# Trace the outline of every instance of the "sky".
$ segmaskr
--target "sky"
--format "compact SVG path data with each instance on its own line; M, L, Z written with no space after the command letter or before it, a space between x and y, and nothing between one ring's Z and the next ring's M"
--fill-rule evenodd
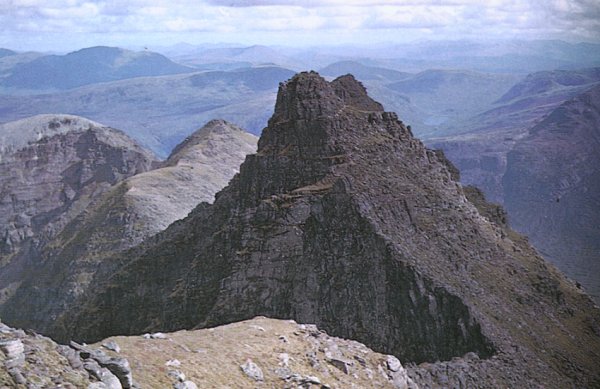
M0 47L21 51L31 50L64 52L97 45L119 46L128 48L163 47L182 42L193 44L227 43L302 46L347 44L402 43L423 40L460 39L561 39L574 42L581 41L600 42L600 0L333 0L87 0L0 0Z

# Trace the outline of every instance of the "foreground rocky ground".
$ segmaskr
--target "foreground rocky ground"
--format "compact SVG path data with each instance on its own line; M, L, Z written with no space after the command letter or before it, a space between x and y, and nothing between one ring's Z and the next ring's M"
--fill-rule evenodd
M35 334L13 329L2 324L0 328L0 388L85 388L89 389L112 388L169 388L182 389L205 388L390 388L414 389L419 388L408 376L406 371L395 357L374 352L358 342L331 337L313 325L298 324L294 322L258 317L254 319L210 329L148 334L142 336L114 337L92 345L82 345L72 342L70 346L58 345L48 338Z

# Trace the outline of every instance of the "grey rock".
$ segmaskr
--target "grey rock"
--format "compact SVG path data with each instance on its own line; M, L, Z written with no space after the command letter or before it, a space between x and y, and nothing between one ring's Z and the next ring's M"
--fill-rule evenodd
M89 384L87 387L87 389L108 389L108 388L105 383L101 382L96 382Z
M22 373L20 369L16 367L7 367L10 375L12 377L16 384L20 385L24 385L28 383L25 377Z
M16 358L22 355L24 351L24 345L20 339L10 339L8 340L4 340L0 341L0 348L3 352L7 358Z
M76 350L71 347L64 345L57 345L57 351L67 359L69 363L74 369L78 369L83 367L83 363L80 357L80 353Z
M143 335L144 338L147 339L167 339L167 335L164 335L166 334L160 332L156 332L156 333L149 334L149 333Z
M400 362L395 356L389 355L386 358L386 364L388 369L394 372L395 372L399 371L402 367L401 363Z
M332 357L327 359L328 362L346 374L350 374L351 368L352 367L354 363L351 361L343 358L337 357Z
M119 351L121 350L119 345L114 341L110 341L102 344L102 346L108 349L109 350L115 351L117 353L121 352Z
M133 379L131 369L128 360L124 358L110 358L108 361L100 362L101 366L105 367L118 378L123 388L124 389L128 389L133 387Z
M167 373L168 376L180 382L186 381L185 380L186 377L184 373L178 370L169 370Z
M181 363L179 360L175 359L171 359L166 362L165 363L166 366L174 367L178 367L182 364Z
M263 381L264 379L263 373L261 369L250 359L248 359L244 364L240 365L240 367L245 374L249 377L257 381Z
M188 381L181 382L174 384L173 388L176 389L198 389L197 385L193 382L188 380Z

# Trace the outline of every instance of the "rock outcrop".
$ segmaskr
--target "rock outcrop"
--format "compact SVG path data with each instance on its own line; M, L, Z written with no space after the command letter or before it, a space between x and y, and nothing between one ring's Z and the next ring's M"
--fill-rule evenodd
M42 115L0 125L0 275L1 303L11 296L25 274L40 264L34 261L46 244L53 238L72 220L113 185L129 176L149 170L155 161L153 155L139 146L131 139L121 132L80 117L65 115Z
M238 170L246 155L255 151L257 138L238 127L221 120L213 120L194 133L178 146L160 168L132 176L120 182L109 189L84 211L66 225L62 230L40 253L39 263L24 274L16 291L0 308L0 312L4 320L14 326L32 328L44 334L53 323L56 317L85 293L93 285L92 281L95 276L102 277L109 275L120 263L111 260L118 252L134 246L162 230L175 221L183 218L201 201L212 202L217 191L225 186Z
M58 318L51 334L83 340L100 339L110 335L211 326L263 315L315 323L332 335L359 340L378 351L394 355L404 362L429 363L408 371L417 384L480 387L561 387L599 385L600 313L591 300L531 248L524 238L480 214L437 155L424 147L392 113L384 112L350 75L328 82L315 73L301 73L280 86L275 111L259 141L258 152L247 157L238 174L217 196L213 205L201 204L186 218L115 260L124 264L119 271L107 278L97 278L83 305Z
M579 282L600 302L600 86L596 86L561 105L549 114L543 121L531 128L527 137L519 141L507 157L507 167L503 179L505 206L510 216L511 226L529 236L533 245L567 274Z
M36 387L99 389L144 388L166 388L183 389L237 387L242 388L260 385L265 387L319 389L367 388L418 389L417 385L408 377L407 371L395 357L374 352L358 342L330 336L312 324L298 324L294 322L257 317L251 320L209 329L162 334L159 338L136 336L110 338L100 344L82 345L72 342L68 345L60 345L41 335L12 328L0 323L0 388L13 388L22 389ZM107 344L117 345L119 350L105 348Z

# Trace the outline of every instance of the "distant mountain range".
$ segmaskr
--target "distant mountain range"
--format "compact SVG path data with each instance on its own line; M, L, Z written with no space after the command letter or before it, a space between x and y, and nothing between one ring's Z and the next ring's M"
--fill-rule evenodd
M174 147L197 128L198 123L204 123L215 118L222 118L242 126L257 135L267 123L278 83L293 75L293 71L273 66L267 66L227 71L198 72L156 77L146 77L89 85L58 93L27 96L0 96L0 120L9 121L47 112L66 112L87 117L114 127L126 129L127 133L161 157L166 157Z
M64 55L44 55L27 62L15 64L13 68L6 74L0 77L0 87L8 89L39 91L63 90L91 84L145 76L156 76L192 72L193 68L177 64L159 54L145 51L137 52L111 47L91 47ZM0 54L2 58L17 53L4 51Z

